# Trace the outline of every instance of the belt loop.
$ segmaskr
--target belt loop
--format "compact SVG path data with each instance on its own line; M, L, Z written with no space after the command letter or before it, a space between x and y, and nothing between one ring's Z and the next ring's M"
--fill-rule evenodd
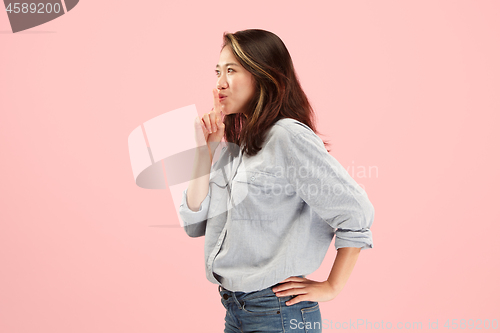
M230 292L233 298L239 309L242 309L242 305L238 299L237 300L236 293L232 291Z

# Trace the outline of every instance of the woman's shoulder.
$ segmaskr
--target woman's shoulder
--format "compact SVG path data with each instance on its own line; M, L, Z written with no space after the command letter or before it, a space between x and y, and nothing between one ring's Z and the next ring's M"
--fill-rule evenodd
M287 131L291 134L293 135L303 133L311 134L315 134L316 135L312 129L310 127L303 123L295 119L291 118L284 118L280 119L275 123L273 127L279 126L277 127L282 128Z
M270 148L275 146L279 149L288 148L288 150L293 151L298 149L315 150L319 149L324 150L324 144L321 138L310 128L305 124L297 120L290 118L282 118L273 125L270 130L266 140L266 146Z
M314 141L319 140L323 146L323 142L321 139L310 127L303 123L295 119L291 118L282 118L273 125L271 129L271 133L270 138L274 137L279 140L284 140L293 141L300 137L305 138L303 137L309 138Z

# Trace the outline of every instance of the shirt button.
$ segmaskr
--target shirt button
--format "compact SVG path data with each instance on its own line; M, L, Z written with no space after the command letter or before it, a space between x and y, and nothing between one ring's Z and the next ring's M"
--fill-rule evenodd
M217 244L218 246L222 244L221 243L220 240Z
M255 179L254 175L253 177L252 175L251 180L254 181Z

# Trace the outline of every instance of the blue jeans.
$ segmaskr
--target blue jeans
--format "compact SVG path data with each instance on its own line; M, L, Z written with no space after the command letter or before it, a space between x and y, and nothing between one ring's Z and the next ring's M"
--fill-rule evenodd
M295 333L301 332L314 333L318 333L322 332L321 324L322 320L318 302L303 301L288 307L285 303L295 296L277 297L272 290L277 284L268 288L261 290L248 293L228 291L219 285L219 292L221 297L221 301L226 310L224 333L261 332L272 333L270 332Z

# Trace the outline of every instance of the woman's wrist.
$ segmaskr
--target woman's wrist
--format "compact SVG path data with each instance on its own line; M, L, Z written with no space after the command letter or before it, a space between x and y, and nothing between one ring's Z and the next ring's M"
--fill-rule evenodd
M343 289L343 285L340 284L335 281L326 280L325 282L329 284L332 289L335 293L341 293L339 292Z

